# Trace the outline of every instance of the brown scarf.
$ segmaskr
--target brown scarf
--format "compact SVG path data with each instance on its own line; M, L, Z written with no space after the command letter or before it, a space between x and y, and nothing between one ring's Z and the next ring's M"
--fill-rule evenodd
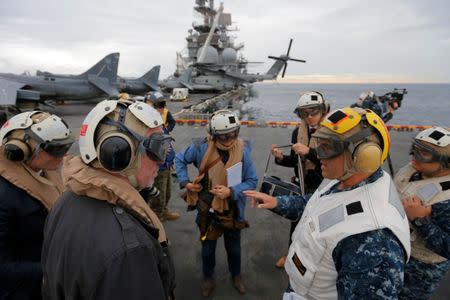
M39 201L49 210L50 210L64 190L60 170L56 171L43 170L42 176L39 175L24 163L11 161L5 158L3 146L0 150L0 175L17 187L20 188Z
M307 146L311 148L315 148L316 144L314 140L310 140L309 135L309 127L306 122L302 120L299 126L297 137L297 142ZM303 158L304 164L304 171L309 170L314 170L315 168L315 164L309 160Z
M154 212L149 207L136 189L132 187L130 183L123 179L109 173L102 169L97 169L84 164L79 156L73 156L65 158L64 165L64 183L68 189L79 195L86 196L111 203L115 205L119 205L131 210L136 213L148 224L159 229L159 242L167 242L165 230L162 224Z
M198 177L194 179L193 184L199 184L204 177L207 171L210 184L208 184L212 187L219 185L227 186L227 176L226 169L242 161L244 146L244 142L240 139L236 140L231 146L226 147L209 137L208 140L208 147L200 165ZM219 213L229 210L228 199L221 199L215 196L214 197L212 203L212 208ZM198 201L198 192L187 191L187 201L188 205L196 205ZM229 152L229 158L225 165L220 158L217 163L213 163L220 157L218 149Z

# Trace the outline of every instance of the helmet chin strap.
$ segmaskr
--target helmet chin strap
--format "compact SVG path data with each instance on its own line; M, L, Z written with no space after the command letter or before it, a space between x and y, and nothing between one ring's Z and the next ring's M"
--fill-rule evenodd
M133 187L137 189L139 188L139 184L138 183L135 175L131 175L127 177L127 178L129 182Z
M136 155L135 160L132 165L133 166L121 172L125 177L126 176L131 185L135 188L139 188L139 185L137 180L136 175L139 170L141 166L142 159L141 158L141 154L138 152Z
M343 154L344 154L344 173L341 177L337 178L337 180L342 181L344 181L348 179L358 172L357 171L355 167L353 162L352 155L347 149Z

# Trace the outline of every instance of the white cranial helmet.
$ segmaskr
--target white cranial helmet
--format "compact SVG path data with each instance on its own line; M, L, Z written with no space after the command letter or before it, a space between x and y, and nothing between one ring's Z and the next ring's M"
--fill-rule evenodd
M80 153L81 157L85 163L89 163L98 157L95 142L95 133L97 128L103 119L109 114L113 113L116 109L121 101L119 100L104 100L96 105L90 112L84 120L80 129L79 144ZM155 128L163 125L163 121L160 114L148 104L141 102L125 102L126 107L125 111L130 112L137 119L149 128ZM135 129L133 125L138 126L140 124L127 124L131 129Z
M314 91L310 91L312 92L308 92L301 94L299 99L297 103L297 109L302 109L309 108L317 106L319 106L323 107L325 103L325 99L321 93Z
M427 142L438 147L444 148L448 146L450 146L450 132L442 127L437 127L437 126L421 131L414 139L426 142Z
M28 160L39 149L43 149L51 155L61 157L67 152L74 141L74 139L68 126L61 118L55 115L40 111L33 111L29 112L24 112L14 116L4 123L0 131L0 143L4 146L5 153L9 160L17 161Z
M367 98L373 98L375 94L374 93L373 91L365 91L367 92L362 92L359 97L359 100L365 100Z
M208 133L212 135L223 134L229 133L238 130L240 127L240 123L238 118L236 114L228 110L219 110L214 113L211 117L207 129Z

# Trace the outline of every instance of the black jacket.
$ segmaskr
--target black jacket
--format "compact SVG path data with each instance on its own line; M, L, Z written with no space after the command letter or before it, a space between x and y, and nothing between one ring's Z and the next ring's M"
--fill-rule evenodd
M45 226L42 262L44 275L43 292L43 299L171 299L174 288L174 271L173 264L166 245L161 246L157 239L158 233L156 229L148 227L137 218L119 206L112 205L107 202L77 195L72 192L65 192L50 213Z
M166 127L169 132L172 132L174 128L176 125L176 121L173 116L170 112L170 110L167 115L167 118L165 126L166 126Z
M306 156L307 159L314 163L316 169L307 171L304 175L304 179L305 189L306 192L314 192L319 186L323 179L321 172L321 164L319 160L316 155L316 151L312 148L310 148L310 152ZM282 160L275 159L275 163L282 166L294 168L295 175L298 179L299 175L298 170L298 157L291 148L290 155L284 156ZM298 133L299 128L298 127L292 132L291 143L293 144L297 143L297 139ZM310 133L307 134L311 137Z
M23 190L15 186L4 178L0 176L0 299L40 299L40 291L42 279L42 271L40 262L44 225L47 214L46 208L36 199L32 197Z

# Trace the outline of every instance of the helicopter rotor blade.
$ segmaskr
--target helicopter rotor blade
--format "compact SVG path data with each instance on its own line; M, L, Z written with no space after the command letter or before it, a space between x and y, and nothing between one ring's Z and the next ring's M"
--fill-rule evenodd
M290 58L289 60L299 62L306 63L306 60L294 59Z
M282 78L284 78L286 71L287 67L287 63L285 63L282 75Z
M286 56L290 56L289 55L291 48L293 40L291 37L289 44Z

